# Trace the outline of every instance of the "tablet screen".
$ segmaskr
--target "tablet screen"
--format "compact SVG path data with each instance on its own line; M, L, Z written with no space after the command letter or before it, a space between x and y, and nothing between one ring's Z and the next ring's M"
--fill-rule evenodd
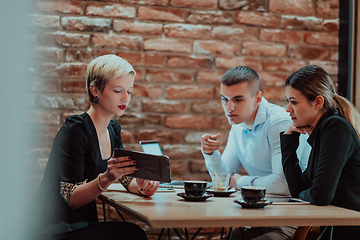
M163 155L160 147L159 143L155 141L140 141L140 143L142 147L143 152L145 153L157 155Z

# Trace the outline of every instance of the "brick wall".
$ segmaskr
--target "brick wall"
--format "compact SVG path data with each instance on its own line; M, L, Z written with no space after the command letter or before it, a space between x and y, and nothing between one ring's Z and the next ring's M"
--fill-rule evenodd
M227 69L239 65L247 65L259 73L263 86L264 96L274 103L284 104L284 83L288 75L307 64L316 64L325 68L337 83L338 39L338 0L150 0L58 1L34 1L28 20L29 29L28 40L32 47L32 60L29 64L29 74L34 80L29 81L29 92L27 104L30 110L27 115L35 141L30 146L28 165L37 171L33 179L38 182L41 178L51 147L51 141L67 116L85 111L90 107L85 91L85 76L87 64L94 58L100 55L112 53L127 59L135 68L137 72L133 97L124 115L117 119L123 129L122 136L125 148L140 150L139 140L156 139L162 144L163 152L171 158L171 171L174 179L209 179L200 150L199 138L204 132L222 133L222 141L226 142L229 126L222 110L219 95L219 83L222 75Z

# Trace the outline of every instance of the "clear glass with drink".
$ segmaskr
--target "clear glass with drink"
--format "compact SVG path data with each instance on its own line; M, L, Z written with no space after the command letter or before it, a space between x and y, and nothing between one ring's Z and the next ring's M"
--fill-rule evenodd
M212 179L212 184L214 192L215 191L227 191L229 187L230 175L230 173L220 172L216 172L216 171L210 174Z

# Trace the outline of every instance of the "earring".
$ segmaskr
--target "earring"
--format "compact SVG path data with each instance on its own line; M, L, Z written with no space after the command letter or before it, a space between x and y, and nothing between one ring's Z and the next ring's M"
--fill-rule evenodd
M99 103L99 98L100 97L96 96L95 97L94 103L97 104Z

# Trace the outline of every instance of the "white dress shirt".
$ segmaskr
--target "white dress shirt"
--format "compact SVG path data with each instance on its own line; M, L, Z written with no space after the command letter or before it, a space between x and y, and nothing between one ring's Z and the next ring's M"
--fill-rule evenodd
M232 175L239 172L243 166L248 174L239 178L236 184L238 189L244 186L258 186L265 187L267 193L289 195L287 183L283 172L281 156L280 139L280 132L285 131L292 122L288 114L283 107L270 103L264 98L262 98L257 112L252 130L248 129L244 123L233 125L229 133L227 144L222 156L218 150L210 155L203 153L206 165L209 172L230 172ZM305 135L300 140L300 145L298 149L298 155L300 159L307 161L310 150L310 146L306 142ZM301 165L305 168L307 164L302 161Z

